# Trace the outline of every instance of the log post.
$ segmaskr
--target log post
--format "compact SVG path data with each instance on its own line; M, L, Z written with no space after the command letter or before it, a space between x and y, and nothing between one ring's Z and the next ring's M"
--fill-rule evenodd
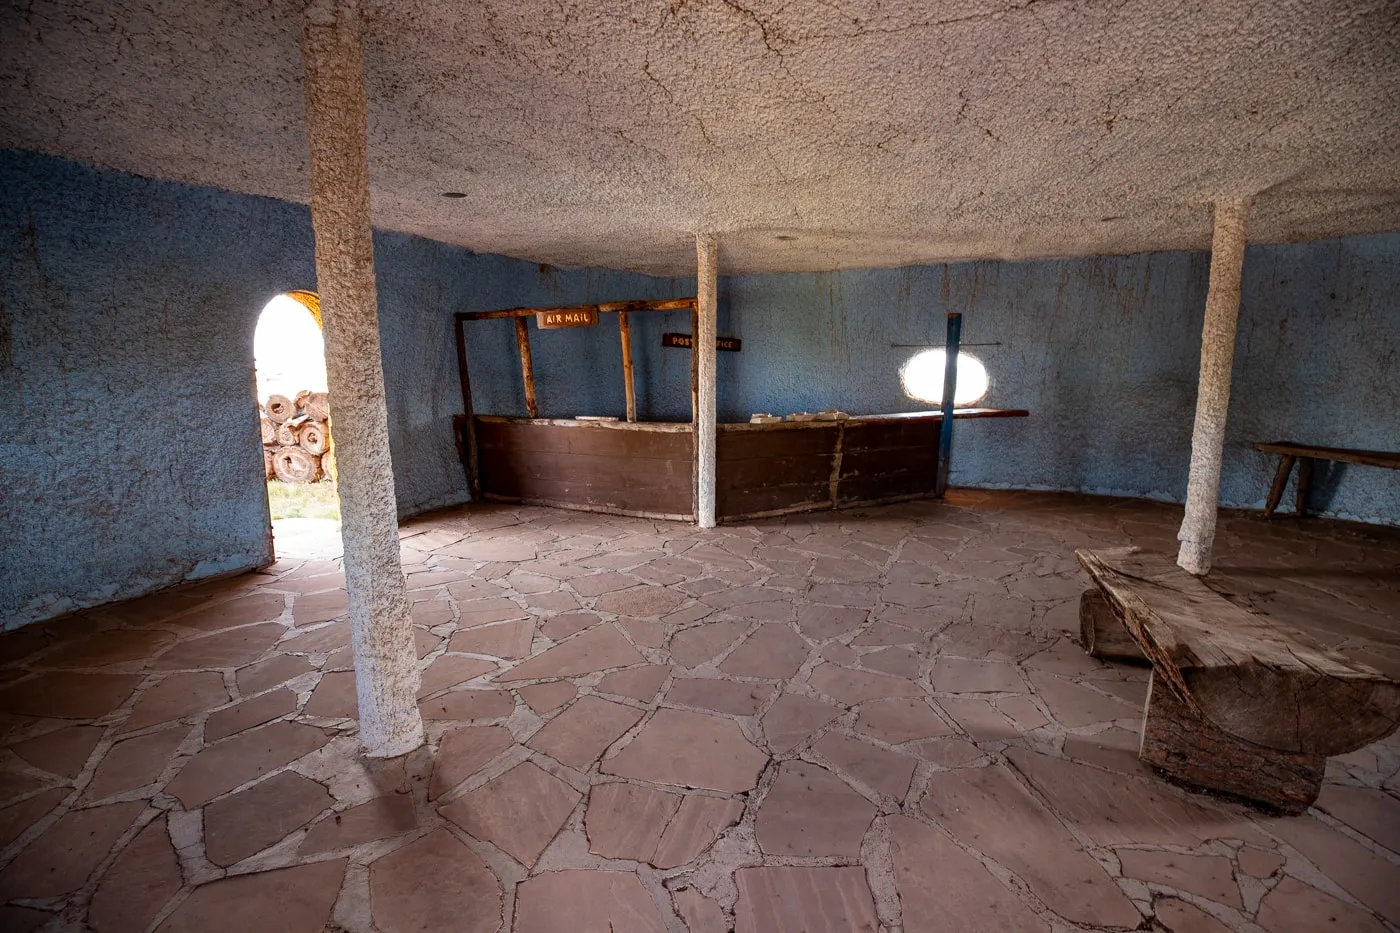
M636 405L634 371L630 331L630 322L628 312L623 311L618 313L619 330L622 354L622 361L624 377L624 385L626 401L626 420L631 423L636 421Z
M521 364L525 400L528 417L532 419L538 418L538 410L530 344L526 318L517 316L514 320L515 331Z
M1327 758L1317 754L1284 752L1256 745L1227 733L1203 719L1162 680L1154 669L1149 685L1149 694L1140 741L1140 759L1176 781L1241 797L1293 815L1305 811L1319 796Z
M943 498L947 490L951 463L958 361L960 343L962 314L950 312L947 316L946 328L945 369L941 411L940 438L935 479L935 498Z
M1240 290L1248 204L1243 200L1221 200L1215 204L1210 277L1203 330L1198 394L1184 519L1178 535L1180 546L1177 564L1192 574L1203 575L1209 571L1217 518L1221 466L1240 301Z
M698 387L696 427L697 483L697 518L700 528L713 528L716 524L716 441L717 271L717 240L713 234L697 234L697 327L693 332Z
M363 69L362 24L357 0L314 0L305 9L301 45L305 75L306 112L310 148L311 202L318 290L321 300L329 393L335 405L336 448L348 610L356 673L360 742L370 757L399 757L423 744L424 732L416 697L419 679L406 587L401 567L394 480L389 449L375 281L366 144L367 105Z

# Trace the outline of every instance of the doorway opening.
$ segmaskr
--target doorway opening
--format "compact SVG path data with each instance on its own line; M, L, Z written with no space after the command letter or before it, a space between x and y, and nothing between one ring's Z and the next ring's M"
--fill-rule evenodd
M260 313L254 336L256 388L264 468L276 558L326 556L339 550L340 511L337 491L319 300L313 292L295 291L274 297Z

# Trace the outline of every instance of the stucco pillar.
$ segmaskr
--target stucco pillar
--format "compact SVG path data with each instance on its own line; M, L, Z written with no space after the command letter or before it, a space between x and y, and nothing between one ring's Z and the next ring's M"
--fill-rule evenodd
M1222 454L1228 410L1240 297L1248 203L1244 200L1221 200L1215 204L1210 276L1203 329L1199 382L1185 514L1178 536L1180 546L1177 564L1192 574L1202 575L1210 570L1212 546L1216 528Z
M697 350L698 389L696 426L697 474L697 520L701 528L716 527L716 395L717 317L717 242L714 234L697 234L697 328L693 337Z
M361 744L371 757L392 757L411 751L425 741L416 696L419 681L406 588L401 568L396 503L389 447L378 322L366 148L366 96L363 72L362 27L357 0L314 0L306 7L302 39L312 190L311 204L318 287L321 303L329 398L334 415L345 571L356 676Z

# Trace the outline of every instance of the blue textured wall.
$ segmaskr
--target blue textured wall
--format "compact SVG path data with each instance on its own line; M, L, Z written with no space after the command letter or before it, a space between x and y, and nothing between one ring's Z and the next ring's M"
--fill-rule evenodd
M271 298L287 289L315 288L313 244L308 211L303 206L101 171L30 153L0 151L0 628L198 578L266 563L268 523L253 388L253 335L258 315ZM487 256L409 236L379 232L375 238L386 392L399 510L405 515L466 499L466 487L452 437L451 416L461 410L451 318L453 310L557 300L567 302L630 296L655 281L620 273L543 272L534 264Z
M292 288L314 288L312 236L305 207L96 170L25 152L0 154L0 627L266 561L267 519L253 399L252 338L258 313L271 297ZM1031 408L1031 419L960 424L953 481L966 485L1088 490L1180 500L1184 492L1209 256L1167 253L1032 263L981 263L721 279L720 334L743 338L743 353L718 356L721 417L838 407L857 413L912 409L900 388L897 369L912 352L894 343L941 343L945 312L965 314L964 336L992 372L988 405ZM1248 448L1249 440L1286 438L1334 446L1400 449L1396 364L1400 354L1400 234L1249 249L1222 496L1227 505L1260 506L1274 465ZM404 515L466 498L449 422L460 406L450 312L694 294L694 279L661 279L604 270L557 270L387 232L376 241L386 386L399 506ZM623 400L615 319L595 329L533 333L540 404L544 415L621 414ZM639 405L645 418L689 417L689 354L659 347L663 331L689 332L688 313L634 316ZM469 324L469 356L478 411L521 414L524 401L510 323ZM1321 476L1313 504L1330 515L1400 523L1400 483L1392 472L1352 466Z
M902 393L898 369L916 351L891 344L942 344L946 312L964 313L964 342L997 345L968 348L988 366L993 383L983 405L1032 410L1029 419L961 423L956 438L953 481L960 485L1070 490L1183 500L1188 469L1209 254L1179 252L1020 263L978 262L894 269L721 278L719 333L743 339L742 353L719 353L719 410L723 420L744 420L755 411L781 413L837 407L859 414L921 408ZM1399 450L1400 233L1248 249L1222 492L1224 505L1261 508L1276 462L1251 450L1249 441L1285 439L1330 446ZM620 414L623 405L614 327L536 335L536 364L543 415ZM689 359L684 351L660 349L661 332L690 330L687 313L635 316L639 407L647 418L689 418ZM1366 467L1336 467L1317 477L1312 506L1325 514L1384 523L1400 523L1400 476ZM518 367L508 322L469 324L477 409L484 412L523 414ZM639 286L635 297L693 293L693 279Z

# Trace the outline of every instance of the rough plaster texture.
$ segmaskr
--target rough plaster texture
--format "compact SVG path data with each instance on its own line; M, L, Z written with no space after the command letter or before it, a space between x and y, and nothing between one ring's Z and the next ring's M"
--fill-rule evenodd
M1242 201L1222 201L1215 204L1210 273L1201 342L1200 369L1184 519L1178 536L1180 541L1178 564L1192 574L1203 575L1210 571L1212 543L1215 535L1221 470L1230 399L1240 305L1242 267L1245 253L1248 204Z
M721 233L723 268L732 273L893 266L963 258L1065 256L1208 247L1211 202L1225 192L1257 195L1250 237L1269 243L1388 230L1400 227L1400 70L1394 66L1400 7L1389 0L1334 0L1328 3L1216 0L1191 5L1008 0L790 2L786 0L387 2L372 3L367 56L376 224L479 250L550 262L690 275L693 230ZM184 2L173 0L37 0L0 11L0 142L129 171L296 201L307 198L306 142L297 48L300 0Z
M253 399L253 337L258 315L271 298L288 289L316 288L310 212L296 205L102 171L43 156L0 149L0 490L0 629L186 581L268 562L267 515ZM374 240L388 424L398 508L405 515L465 500L466 486L452 436L450 417L461 409L451 318L453 310L693 293L693 285L596 270L562 272L382 230ZM617 335L608 333L606 363L617 366ZM519 394L518 367L511 344L512 389ZM543 339L557 350L569 342Z
M720 277L719 334L743 339L742 352L717 354L719 420L746 420L753 411L783 413L837 407L859 414L922 408L902 393L897 370L918 349L894 344L942 345L946 312L964 313L964 350L987 365L992 383L984 404L1031 409L1031 418L959 424L952 478L953 485L1073 490L1183 501L1186 492L1210 254L1177 252L1021 263L980 262L831 273ZM1222 505L1261 509L1276 461L1250 449L1249 442L1268 439L1378 449L1400 449L1393 374L1400 350L1400 235L1392 234L1246 249L1232 395L1221 480ZM553 332L535 343L542 415L622 414L621 368L611 327L591 333ZM639 412L642 418L689 419L689 354L659 347L661 332L689 330L688 313L634 315ZM1311 506L1323 514L1383 523L1400 523L1400 492L1390 471L1318 465ZM487 321L468 330L475 400L480 412L524 413L510 329ZM639 298L694 293L694 281L638 279ZM619 278L594 274L594 294L618 295ZM570 362L570 350L588 363Z
M341 509L343 558L354 659L361 743L372 757L396 757L424 744L424 726L416 703L419 678L406 583L402 573L380 341L366 145L366 102L363 69L362 24L358 0L323 0L307 7L302 43L305 68L312 185L311 208L325 344L328 391L335 411L337 488Z
M696 440L696 508L698 525L702 528L713 528L716 524L716 425L717 409L716 392L718 277L716 236L700 233L696 238L697 256L696 361L697 387L695 422Z

